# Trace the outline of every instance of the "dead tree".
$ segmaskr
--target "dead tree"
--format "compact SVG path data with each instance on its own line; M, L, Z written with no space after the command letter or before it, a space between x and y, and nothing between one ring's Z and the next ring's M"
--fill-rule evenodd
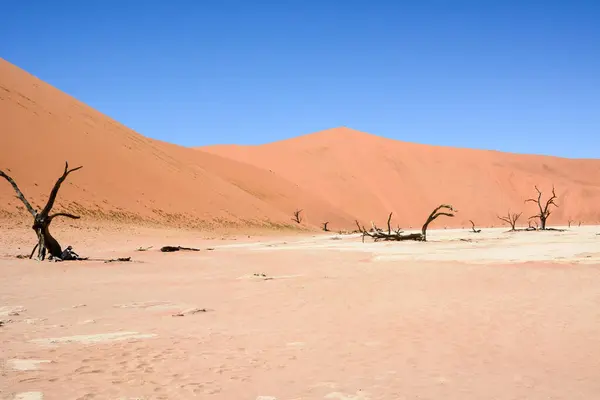
M454 217L453 212L457 212L451 205L443 204L432 211L422 228L423 241L426 241L426 232L429 225L432 222L440 216ZM439 211L443 209L449 210L449 212Z
M355 221L359 231L362 235L363 242L366 235L372 238L376 241L382 240L387 241L403 241L407 240L420 241L426 241L426 234L429 224L440 216L455 217L452 212L456 212L451 205L442 204L432 211L424 224L420 233L403 234L403 232L399 226L394 232L391 228L391 221L392 213L389 214L387 225L387 232L378 228L373 224L373 230L370 232L365 229L357 220ZM439 211L445 208L451 212Z
M475 229L475 225L473 221L471 220L469 220L472 225L472 231L475 233L480 233L481 231L481 229Z
M539 225L538 225L537 221L533 221L533 222L535 225L536 226L532 226L532 223L530 219L528 222L528 226L527 230L537 230L539 229Z
M504 217L497 216L497 218L504 222L508 223L511 227L511 231L516 231L516 224L522 213L512 213L508 211L507 215L508 216Z
M574 221L571 219L569 219L568 222L568 227L571 228L571 225Z
M322 225L322 230L326 232L329 232L328 226L329 222L324 222L320 225Z
M32 227L38 238L38 242L33 249L30 255L31 259L36 249L38 249L38 254L37 259L43 261L46 255L46 251L54 258L61 259L62 251L61 247L57 240L50 234L49 227L53 219L57 217L65 217L73 219L78 219L81 217L67 213L60 213L50 214L53 207L59 190L62 184L70 173L79 170L82 166L70 170L66 161L63 175L59 177L52 190L45 206L40 212L36 211L27 200L14 180L0 169L0 175L8 181L12 186L17 194L17 196L23 203L34 219Z
M301 213L303 210L299 209L301 210L298 210L294 211L294 217L291 219L295 222L299 224L301 223L303 218L302 219Z
M554 201L557 198L554 187L554 185L552 189L552 196L546 201L545 205L542 205L541 196L542 198L542 192L535 185L535 188L538 193L538 199L531 198L524 201L527 202L533 202L537 204L539 209L539 213L535 215L530 217L529 219L533 219L537 218L540 222L540 230L546 230L546 223L547 219L551 213L549 209L550 205L555 205L553 206L558 207Z

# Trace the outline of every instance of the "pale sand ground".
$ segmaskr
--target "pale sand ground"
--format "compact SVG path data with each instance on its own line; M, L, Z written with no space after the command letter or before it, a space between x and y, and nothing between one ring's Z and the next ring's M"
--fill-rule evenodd
M464 230L430 231L430 243L361 243L359 238L348 236L336 241L331 236L221 240L201 240L191 233L146 231L124 232L58 232L83 255L98 257L133 256L134 263L108 264L100 262L41 263L15 259L13 255L30 251L33 232L5 230L0 245L0 265L0 331L2 367L0 397L4 399L248 399L252 400L333 399L351 400L398 399L587 399L600 399L600 235L600 227L583 227L564 232L532 232L510 233L497 229L475 234ZM165 244L215 248L195 253L162 254L156 250ZM148 252L135 252L135 247L154 245Z

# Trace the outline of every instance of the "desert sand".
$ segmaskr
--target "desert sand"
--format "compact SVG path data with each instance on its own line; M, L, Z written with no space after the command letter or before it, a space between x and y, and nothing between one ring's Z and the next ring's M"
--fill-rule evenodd
M37 262L13 257L30 248L33 232L11 229L0 240L5 253L0 259L0 310L3 371L0 380L1 398L56 399L302 399L374 400L379 399L592 399L600 397L600 252L597 244L600 227L574 227L565 232L508 232L504 229L484 229L479 235L465 230L430 230L428 242L362 242L357 235L336 235L206 238L188 232L138 228L128 231L57 230L68 244L78 239L87 257L133 257L129 263L75 262ZM179 244L202 248L200 252L160 253L160 245Z
M85 167L69 176L59 192L55 210L79 214L82 219L54 221L50 229L64 247L70 245L89 261L41 262L27 259L35 242L31 218L5 179L0 180L0 398L5 399L117 399L384 400L419 399L480 400L596 399L600 397L600 225L600 160L583 160L420 145L387 139L343 126L255 147L229 145L188 148L144 137L6 61L0 59L0 169L11 175L37 210L42 206L66 162ZM454 218L439 218L429 227L428 242L362 242L360 235L334 232L355 228L355 221L383 226L390 211L393 225L411 231L420 227L431 210L441 203L450 203L459 211ZM508 232L496 216L522 211L521 227L537 208L524 200L535 195L535 184L548 196L554 184L557 197L548 226L568 228L564 231ZM200 252L161 253L161 245L196 247ZM295 209L303 209L301 224L290 221ZM326 220L334 233L321 233L318 226ZM471 232L469 220L474 220L482 232ZM103 262L129 256L131 262Z
M555 184L559 208L553 211L553 223L565 225L569 219L589 225L600 223L600 160L569 159L421 145L388 139L343 127L326 130L260 146L212 146L192 149L147 138L0 58L0 169L7 170L34 203L42 204L67 161L73 166L84 165L83 169L70 176L59 195L58 210L74 212L85 217L82 224L110 222L211 230L226 228L280 230L287 231L300 227L291 221L293 210L302 209L304 219L300 229L317 230L322 222L329 221L332 230L353 229L355 218L367 225L372 220L382 225L390 212L394 212L394 223L406 228L421 225L431 210L441 203L450 203L461 212L455 218L442 222L448 228L469 227L469 219L481 226L499 226L497 215L508 211L525 213L524 219L537 211L535 205L523 202L536 194L534 186L538 184L546 199ZM23 208L9 185L5 181L0 186L0 222L9 219L24 220Z

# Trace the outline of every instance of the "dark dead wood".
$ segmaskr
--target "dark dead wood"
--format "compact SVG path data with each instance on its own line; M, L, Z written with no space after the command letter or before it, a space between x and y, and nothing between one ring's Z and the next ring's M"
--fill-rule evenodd
M120 257L122 258L118 258L112 259L104 260L104 263L123 262L129 262L131 261L131 257Z
M371 231L367 231L356 219L355 222L359 231L362 235L362 240L364 243L364 238L368 236L374 239L374 241L404 241L408 240L413 241L426 241L426 234L429 224L439 217L444 216L454 217L453 212L456 212L451 205L442 204L432 211L422 228L421 233L416 233L404 234L400 227L394 232L391 228L391 221L392 213L389 214L388 221L388 230L387 232L376 227L376 226L373 222ZM439 211L442 209L446 209L452 212Z
M558 207L558 206L555 202L556 197L554 185L552 188L552 196L546 201L544 205L541 199L542 193L536 185L535 188L538 193L538 199L532 198L525 200L525 203L530 202L536 203L539 209L539 213L535 215L530 217L529 219L539 219L540 223L539 230L546 230L546 224L547 220L551 213L549 209L551 205Z
M294 216L291 220L299 224L302 222L303 218L301 215L301 214L303 210L302 209L294 211Z
M37 244L31 254L31 259L37 248L38 253L37 260L44 261L47 252L51 255L53 259L60 259L62 254L62 249L60 243L50 234L49 227L54 217L65 217L73 219L81 218L72 214L64 213L49 214L55 203L58 192L63 182L65 181L69 174L82 168L81 166L71 169L68 166L68 162L65 162L65 167L63 173L56 182L51 191L47 202L43 209L39 212L34 209L28 201L14 180L4 172L0 170L0 175L8 181L12 186L17 194L17 198L19 198L25 206L29 213L33 216L34 220L32 228L36 233L38 240Z
M323 222L321 225L323 231L327 232L329 231L328 226L329 222L327 221L328 222Z
M426 241L426 232L429 224L439 217L442 216L454 217L453 213L458 212L450 205L446 204L442 204L432 211L422 228L423 241ZM439 211L443 209L450 210L447 212Z
M185 247L179 246L164 246L161 248L161 252L168 252L187 251L201 251L200 249L194 248Z
M511 227L511 231L516 231L516 224L522 213L512 213L511 214L510 209L505 217L497 216L497 218L504 222L508 223Z
M17 194L17 198L19 198L25 206L29 213L35 218L37 214L37 212L31 205L25 197L21 190L19 188L15 181L8 175L1 170L0 171L0 176L6 179L12 186Z
M481 231L481 229L476 229L475 226L474 222L471 220L469 220L472 225L472 232L476 233L480 233Z

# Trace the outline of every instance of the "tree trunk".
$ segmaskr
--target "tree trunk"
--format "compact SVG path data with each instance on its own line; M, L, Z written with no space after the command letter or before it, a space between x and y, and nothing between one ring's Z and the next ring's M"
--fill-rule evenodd
M30 258L32 258L37 247L38 253L37 259L41 261L45 260L46 252L49 252L52 257L61 259L62 255L62 250L60 245L56 239L50 234L49 226L54 218L59 216L77 219L81 217L66 213L58 213L51 215L50 214L55 202L59 189L69 174L82 168L81 166L73 169L68 169L68 163L65 163L64 171L62 175L56 182L51 192L45 207L39 212L32 207L23 194L14 180L0 169L0 176L6 179L13 187L17 194L17 196L23 203L34 219L32 228L36 233L38 242L31 253Z

